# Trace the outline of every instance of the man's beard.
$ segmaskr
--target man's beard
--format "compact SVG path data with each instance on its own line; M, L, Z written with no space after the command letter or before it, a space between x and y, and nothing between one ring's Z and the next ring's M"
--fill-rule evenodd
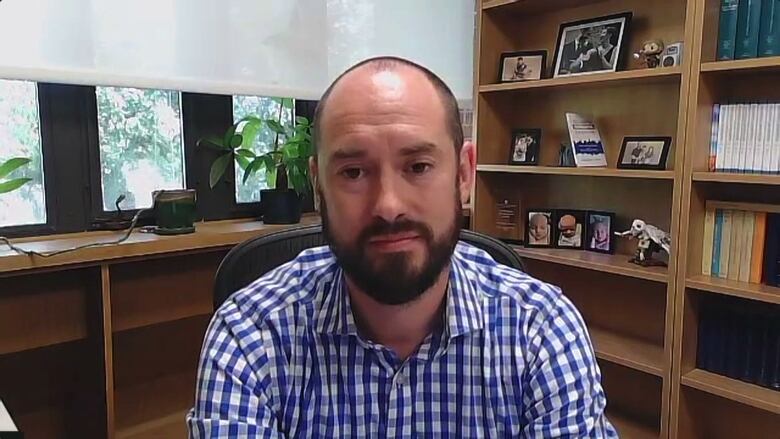
M406 219L401 219L392 223L378 218L361 231L353 243L341 242L333 235L328 216L327 206L321 191L319 191L321 217L324 236L341 267L355 285L379 303L390 305L406 304L416 299L433 286L449 263L458 241L462 214L460 199L456 196L456 207L450 227L441 238L436 239L430 227L423 223ZM426 253L420 267L414 267L407 252L397 252L381 254L372 259L367 253L369 241L372 237L401 232L413 232L418 234L425 244Z

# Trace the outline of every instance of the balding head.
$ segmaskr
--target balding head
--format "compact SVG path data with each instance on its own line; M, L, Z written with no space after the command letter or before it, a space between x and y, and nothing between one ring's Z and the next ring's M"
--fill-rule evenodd
M414 87L416 92L427 93L440 104L441 120L452 141L457 156L464 141L463 132L457 100L447 85L437 76L425 67L404 59L395 57L378 57L365 60L351 67L334 80L320 99L315 112L312 131L313 131L315 151L319 152L321 143L323 139L322 133L327 127L329 116L327 111L332 95L356 93L369 97L369 90L361 87L370 87L379 93L392 93L393 88L406 87ZM393 83L399 80L403 83Z

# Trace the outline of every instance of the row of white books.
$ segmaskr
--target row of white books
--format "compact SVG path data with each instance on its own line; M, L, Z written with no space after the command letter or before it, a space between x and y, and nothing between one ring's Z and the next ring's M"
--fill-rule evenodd
M750 104L716 104L713 109L712 132L709 167L710 171L744 173L780 173L780 104L752 103Z

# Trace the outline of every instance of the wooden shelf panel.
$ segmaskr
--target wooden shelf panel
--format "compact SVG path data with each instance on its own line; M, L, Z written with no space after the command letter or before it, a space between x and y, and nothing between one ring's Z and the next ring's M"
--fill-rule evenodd
M505 12L512 14L537 14L555 10L580 6L600 2L605 0L558 0L554 1L536 0L486 0L482 2L482 10L490 12L496 11Z
M780 415L780 391L776 391L740 381L698 369L695 369L682 375L682 384L706 392L744 404Z
M609 168L583 168L569 167L535 166L501 165L489 164L481 164L477 166L477 172L512 173L525 174L548 175L584 176L601 177L624 178L655 179L674 180L674 171L660 171L638 170L619 169Z
M556 249L542 249L513 246L516 252L522 257L581 268L664 283L668 281L668 271L666 267L641 267L629 262L630 256L621 254L611 255L578 250Z
M508 93L525 90L579 86L593 86L622 84L631 82L654 83L660 82L664 83L680 81L682 71L680 67L670 67L666 68L628 70L616 72L600 73L569 77L551 78L531 81L491 84L478 86L480 94Z
M610 421L617 431L621 438L638 439L659 439L660 433L657 429L634 420L620 413L617 413L613 411L608 411L607 416Z
M710 276L700 275L689 277L686 281L686 287L711 292L765 302L769 303L780 304L780 288L765 285L742 282Z
M705 202L707 208L749 211L757 212L780 213L780 205L755 203L735 202L725 201L709 200Z
M663 347L646 341L621 335L611 331L596 327L590 327L589 332L593 342L595 352L598 358L660 377L664 377Z
M117 430L116 438L121 439L138 439L167 438L184 437L188 434L185 422L185 418L187 410L177 411L143 423Z
M701 63L701 72L744 72L767 71L780 71L780 57L763 57L761 58L755 58L740 60L718 61Z
M693 181L728 183L756 184L769 185L780 185L780 175L760 174L722 173L724 172L693 172Z

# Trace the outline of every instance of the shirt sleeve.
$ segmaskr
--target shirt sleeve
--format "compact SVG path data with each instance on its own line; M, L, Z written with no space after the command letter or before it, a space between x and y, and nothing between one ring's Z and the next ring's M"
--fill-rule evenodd
M529 390L525 398L526 425L523 431L523 437L532 438L540 437L551 438L618 438L617 434L605 415L606 399L601 383L601 375L584 322L577 310L565 296L558 295L554 308L531 341L532 357L528 370Z
M284 438L283 434L279 431L277 418L266 392L265 383L269 382L268 358L263 348L262 333L255 326L251 332L237 324L227 325L224 309L215 315L207 332L201 354L195 396L195 405L186 418L190 438ZM239 339L240 334L252 339Z

